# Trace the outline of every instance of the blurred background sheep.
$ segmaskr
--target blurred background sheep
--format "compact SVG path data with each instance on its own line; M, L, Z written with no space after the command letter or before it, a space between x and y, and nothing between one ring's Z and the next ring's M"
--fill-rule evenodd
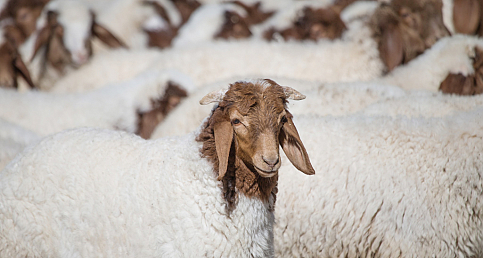
M281 84L295 87L307 96L307 100L294 107L292 114L316 116L405 117L433 118L454 116L478 109L483 103L483 39L483 0L236 0L232 1L210 0L0 0L0 170L27 146L52 133L75 127L87 126L126 131L150 139L193 132L212 108L197 104L201 97L234 81L255 78L271 78Z

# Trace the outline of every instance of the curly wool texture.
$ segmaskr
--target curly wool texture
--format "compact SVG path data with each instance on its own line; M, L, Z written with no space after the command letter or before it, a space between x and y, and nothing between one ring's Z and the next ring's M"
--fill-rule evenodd
M152 101L163 97L169 80L187 89L193 86L189 78L175 71L158 71L148 70L124 83L112 84L92 92L55 94L35 91L21 93L7 89L0 89L0 118L24 127L42 136L58 132L62 130L76 127L85 126L123 130L135 133L138 128L138 111L144 112L154 109Z
M273 255L272 231L273 215L269 210L268 204L240 195L235 210L227 215L220 185L217 180L211 163L200 157L201 144L195 141L195 134L174 138L165 138L155 141L146 141L127 133L98 129L81 128L62 132L45 138L39 144L29 147L7 166L0 177L0 257L196 257L200 256L215 257L265 257Z
M276 257L481 257L483 253L483 155L483 109L473 111L442 118L393 118L385 116L368 117L359 115L344 117L297 117L295 121L299 127L300 136L305 139L305 145L317 174L310 178L301 177L289 167L283 165L280 169L279 190L277 198L276 223L274 228Z

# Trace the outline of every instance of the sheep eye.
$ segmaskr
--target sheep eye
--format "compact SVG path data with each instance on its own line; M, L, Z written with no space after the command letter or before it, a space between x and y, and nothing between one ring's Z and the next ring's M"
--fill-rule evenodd
M232 124L235 125L237 125L241 123L239 119L234 119L233 121L232 119Z
M287 120L286 116L284 116L282 117L280 122L283 124L289 121Z

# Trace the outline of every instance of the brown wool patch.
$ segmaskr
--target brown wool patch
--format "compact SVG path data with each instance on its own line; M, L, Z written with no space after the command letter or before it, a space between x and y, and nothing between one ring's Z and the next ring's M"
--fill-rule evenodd
M158 124L163 121L170 111L176 107L181 101L181 100L187 96L187 92L180 86L170 81L169 81L164 93L163 97L157 100L152 101L153 108L149 111L145 112L138 112L138 128L136 132L138 135L145 139L149 139Z

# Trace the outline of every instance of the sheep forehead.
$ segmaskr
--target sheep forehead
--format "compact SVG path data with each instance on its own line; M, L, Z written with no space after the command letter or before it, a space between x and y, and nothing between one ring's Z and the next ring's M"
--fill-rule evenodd
M71 51L85 51L85 41L90 37L92 22L92 17L90 11L86 6L82 4L77 1L65 1L56 8L56 10L59 14L58 20L64 29L64 43L66 48Z
M274 121L278 121L278 118L285 109L285 95L282 87L275 83L269 80L262 80L264 81L248 82L237 82L231 85L229 90L226 93L224 99L233 103L230 107L236 108L241 114L249 117L249 119L254 120L258 124L266 124L267 126L272 125Z

